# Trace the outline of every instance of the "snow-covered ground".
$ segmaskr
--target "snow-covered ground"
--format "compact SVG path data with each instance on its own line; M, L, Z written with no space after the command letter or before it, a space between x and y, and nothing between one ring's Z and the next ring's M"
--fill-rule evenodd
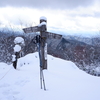
M40 89L40 69L39 64L38 53L32 53L34 54L29 54L26 56L18 60L18 69L16 70L11 66L13 65L8 65L4 63L0 63L0 100L100 100L100 78L95 76L92 76L78 69L75 64L70 61L67 61L56 58L49 55L48 56L48 70L45 70L43 71L45 79L46 91L45 91L42 89Z

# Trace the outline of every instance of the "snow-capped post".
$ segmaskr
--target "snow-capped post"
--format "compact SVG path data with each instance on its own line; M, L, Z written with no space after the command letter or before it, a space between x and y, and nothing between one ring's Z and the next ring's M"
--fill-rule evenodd
M42 67L43 69L47 69L47 41L46 43L47 38L46 33L47 35L46 30L47 32L47 26L46 28L47 21L46 17L40 17L40 24L37 26L40 27L40 31L41 43L40 50L41 48L41 53Z
M43 16L41 17L40 18L40 24L37 26L25 28L22 30L26 33L30 33L34 32L32 33L36 32L40 32L40 36L41 40L40 44L41 42L40 50L41 48L40 52L41 50L41 54L42 58L41 56L42 60L41 58L42 62L42 67L43 69L47 69L47 41L46 43L47 38L61 39L62 37L62 35L57 34L49 32L47 32L47 27L46 26L47 22L47 18Z
M40 32L40 35L37 35L36 38L35 36L33 40L35 40L34 43L37 43L38 50L39 54L40 62L40 73L41 87L42 90L42 82L43 80L44 90L46 90L45 85L44 77L43 73L43 69L47 69L47 38L61 39L62 37L62 35L57 34L49 32L47 32L47 28L46 24L47 26L47 21L46 17L40 17L40 24L37 26L25 28L23 30L25 33Z
M40 63L40 67L42 67L42 69L47 69L47 45L46 41L47 37L47 31L46 33L47 29L46 25L47 23L46 24L47 20L46 17L42 17L44 16L40 17L40 24L37 26L26 28L25 28L22 30L26 33L39 32L40 32L40 36L41 40L40 45L41 43L40 48L40 53L41 51L40 55L41 53Z
M12 55L12 58L13 66L16 70L17 66L17 59L23 56L22 47L25 46L24 39L21 37L17 37L14 39L15 47L13 48L14 50L14 55Z

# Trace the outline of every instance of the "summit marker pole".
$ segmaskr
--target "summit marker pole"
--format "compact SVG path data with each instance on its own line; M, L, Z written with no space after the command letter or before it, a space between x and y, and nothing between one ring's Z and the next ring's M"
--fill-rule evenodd
M41 90L42 88L42 82L43 80L44 90L46 90L44 78L43 71L45 69L47 69L47 38L51 39L52 38L57 39L61 39L62 37L62 35L57 34L49 32L47 32L47 26L46 28L47 21L46 17L40 17L40 24L37 26L25 28L23 30L25 33L40 32L40 35L35 36L37 37L37 43L36 41L37 45L39 54L40 62L40 80Z

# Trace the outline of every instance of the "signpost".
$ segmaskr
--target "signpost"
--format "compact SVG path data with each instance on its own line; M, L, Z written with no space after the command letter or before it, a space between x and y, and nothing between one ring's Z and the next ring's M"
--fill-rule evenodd
M41 49L42 66L43 69L47 69L47 38L52 38L59 39L63 36L61 35L49 32L47 32L47 26L46 28L47 20L45 17L41 17L40 20L40 24L37 26L25 28L22 30L26 33L39 32L40 32L41 42L40 51Z
M26 33L39 32L40 31L40 27L36 26L32 27L25 28L22 30Z
M46 90L45 85L43 73L43 71L41 70L46 69L47 69L47 38L50 38L61 39L62 35L57 34L49 32L47 32L47 26L46 28L47 21L46 17L41 17L40 20L40 24L37 26L25 28L22 30L26 33L39 32L40 32L40 36L37 35L36 37L37 41L38 48L40 61L40 73L41 87L42 90L42 81L43 79L44 89L45 90Z
M40 27L36 26L35 27L31 27L25 28L23 29L24 33L28 33L37 32L41 31ZM61 39L62 35L60 35L55 33L47 32L46 30L45 34L46 32L46 38L52 38L57 39Z

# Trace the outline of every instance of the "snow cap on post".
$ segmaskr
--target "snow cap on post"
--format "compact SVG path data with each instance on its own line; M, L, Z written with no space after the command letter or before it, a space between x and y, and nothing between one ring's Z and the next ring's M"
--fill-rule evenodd
M47 26L46 25L46 22L42 22L37 26L40 27L43 25Z
M19 45L15 45L14 50L14 52L19 52L21 50L21 46Z
M40 23L45 22L47 23L47 18L43 16L41 17L40 18Z
M16 56L14 55L12 55L12 61L16 61Z
M24 39L21 37L17 37L14 39L14 43L17 44L26 45L24 43Z

